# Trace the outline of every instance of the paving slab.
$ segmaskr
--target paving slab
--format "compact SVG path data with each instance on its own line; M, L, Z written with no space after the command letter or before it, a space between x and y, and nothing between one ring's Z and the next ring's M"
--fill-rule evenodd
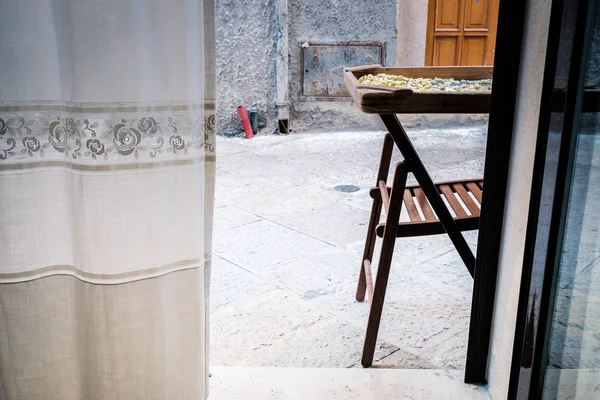
M368 302L359 303L354 300L357 278L372 201L368 192L375 182L384 132L363 131L281 136L257 136L253 140L218 138L215 226L213 246L215 257L212 286L212 350L215 363L239 365L323 367L359 365L369 308ZM400 368L458 368L466 349L465 335L470 309L473 282L449 239L444 235L399 239L396 243L376 358ZM484 127L479 125L468 129L440 130L409 130L409 134L435 179L446 180L482 175L486 136ZM334 190L337 185L355 185L358 192L345 193ZM476 249L477 231L464 235L472 249ZM381 244L378 238L373 259L375 273ZM394 149L394 164L402 159Z
M287 288L298 293L304 300L310 300L331 293L341 286L347 285L356 281L360 259L354 255L339 249L320 253L311 254L299 260L273 268L268 274L275 280L283 284Z
M225 141L217 140L216 152L219 157L227 156L228 155L251 151L254 150L254 146L251 146L249 141L232 138Z
M261 135L263 134L254 136L251 140L243 138L225 138L220 136L216 137L219 144L223 145L228 142L232 141L235 143L240 143L244 145L252 148L255 150L259 149L263 149L269 147L279 144L289 145L291 143L301 139L305 135L298 135L294 134L288 135Z
M267 179L278 184L297 184L307 180L314 175L314 171L308 168L298 168L299 162L296 166L290 162L275 162L272 158L260 155L255 152L245 152L230 155L226 157L226 162L221 163L219 167L222 171L232 174L236 174L242 172L249 177Z
M269 191L282 190L280 189L294 185L292 183L278 182L263 178L245 174L241 168L237 171L229 173L220 168L217 168L216 177L215 196L216 200L222 203L233 205L243 204L246 198L251 195L260 194Z
M213 367L222 367L226 365L223 363L215 357L211 355L210 354L209 360L209 364L211 368L212 371Z
M281 218L286 216L292 212L301 212L310 211L320 207L336 203L345 197L341 194L333 189L310 183L303 182L303 184L252 195L246 197L244 202L237 205L241 208L271 221L277 221Z
M350 324L340 321L335 317L331 318L320 322L315 328L319 331L309 332L295 340L284 344L274 346L262 357L254 359L254 363L260 366L294 367L347 368L359 364L362 356L362 348L365 336L361 330ZM374 360L378 360L399 349L391 344L380 339L376 345Z
M468 340L468 329L465 329L454 336L431 349L421 355L421 359L429 365L431 365L435 368L464 370L466 365L466 351Z
M346 367L354 365L361 359L362 332L334 315L282 290L274 290L250 300L239 306L220 309L212 314L211 345L211 354L226 365L249 366L281 366ZM377 360L398 349L380 339L376 353Z
M454 248L441 256L418 263L412 264L408 260L397 267L390 275L388 286L391 298L400 301L413 301L419 299L425 301L432 300L441 301L445 299L455 301L470 301L473 285L473 280L463 262L457 255Z
M216 208L214 214L214 224L213 231L216 236L220 234L227 235L221 232L257 221L263 219L259 216L243 210L235 206L228 206L226 205L222 207Z
M401 349L377 361L373 364L372 368L385 368L408 369L436 369L436 366L427 362L424 358L420 357Z
M277 289L277 286L263 277L248 271L221 258L215 255L213 257L213 266L211 275L211 292L210 301L211 311L213 312L227 306L237 306L255 298L267 292Z
M388 341L402 349L416 355L420 355L449 339L464 329L468 328L470 313L470 302L432 302L427 304L419 303L402 303L390 304L383 312L380 334L381 338Z
M332 245L270 221L262 220L228 230L226 235L215 235L213 247L215 254L235 264L252 271L265 271L277 266L289 263L303 258L308 254L333 249Z
M442 276L455 271L459 274L458 279L462 289L468 288L472 282L472 278L466 276L463 270L464 266L450 240L444 235L437 236L402 238L396 241L390 274L390 280L388 288L395 293L407 293L406 289L420 281L431 287L415 286L418 294L429 296L435 295L428 289L434 289L436 283L443 281ZM354 255L357 271L361 261L365 243L361 242L348 248L348 253ZM377 272L381 247L381 239L377 239L372 265L373 272ZM420 271L426 271L426 275L422 277ZM424 281L426 278L434 276L432 280ZM451 263L450 267L444 265ZM437 258L446 255L444 258Z
M278 223L335 246L339 248L344 249L357 242L364 242L368 225L369 217L369 213L364 212L342 204L330 204L325 206L303 211L291 212L289 214L277 219Z
M460 301L447 299L437 300L432 299L396 300L398 296L387 295L382 315L379 337L412 354L419 355L445 341L468 327L470 312L470 300ZM351 284L331 294L324 295L311 300L315 305L326 308L332 313L362 329L365 331L368 319L369 306L367 301L359 303L354 300L355 284Z

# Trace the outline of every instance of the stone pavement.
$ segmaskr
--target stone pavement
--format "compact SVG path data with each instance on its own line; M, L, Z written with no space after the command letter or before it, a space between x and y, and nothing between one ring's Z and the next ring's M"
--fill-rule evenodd
M211 293L211 364L216 366L347 367L359 366L368 312L368 303L355 302L354 294L371 204L368 192L374 183L384 133L363 131L275 136L258 136L253 139L218 139L217 179L214 239L214 257ZM472 280L446 235L404 239L397 241L376 353L377 365L382 367L464 369L472 288ZM475 124L465 129L435 130L410 130L409 134L435 181L482 176L487 128L482 124ZM361 189L350 194L335 190L337 185L355 185ZM474 249L478 234L469 232L466 239Z

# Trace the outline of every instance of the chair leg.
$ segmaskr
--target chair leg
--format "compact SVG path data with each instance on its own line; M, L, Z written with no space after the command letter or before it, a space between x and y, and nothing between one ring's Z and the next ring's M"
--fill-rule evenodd
M358 285L356 295L356 300L360 302L364 301L367 286L364 265L364 261L367 260L372 261L377 236L376 233L376 228L379 222L382 207L382 203L380 199L374 199L372 207L370 220L362 259Z
M384 301L396 238L397 227L400 215L404 191L406 186L407 174L405 170L405 163L403 162L396 166L390 200L390 204L387 216L383 237L383 241L375 284L373 297L370 301L370 309L366 335L363 350L362 361L361 363L363 367L368 367L372 365L376 344Z
M380 220L382 204L381 199L375 198L373 202L364 250L360 268L358 284L355 299L360 302L364 301L367 286L364 268L364 260L372 261L373 254L376 240L376 228ZM390 166L394 143L391 135L386 134L382 150L376 185L377 186L381 180L386 181Z

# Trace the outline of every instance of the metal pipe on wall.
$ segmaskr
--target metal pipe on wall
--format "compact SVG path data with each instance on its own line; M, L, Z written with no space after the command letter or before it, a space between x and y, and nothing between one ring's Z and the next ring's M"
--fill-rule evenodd
M276 65L277 93L276 100L276 104L278 124L278 133L289 133L289 51L289 45L288 32L289 28L288 13L288 0L278 0L277 5L276 14L275 37L277 54Z

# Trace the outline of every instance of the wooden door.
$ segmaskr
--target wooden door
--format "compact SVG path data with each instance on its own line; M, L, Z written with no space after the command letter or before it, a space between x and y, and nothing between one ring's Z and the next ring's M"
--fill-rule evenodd
M470 66L493 65L498 11L498 0L429 0L425 65L442 66L458 66L465 65Z

